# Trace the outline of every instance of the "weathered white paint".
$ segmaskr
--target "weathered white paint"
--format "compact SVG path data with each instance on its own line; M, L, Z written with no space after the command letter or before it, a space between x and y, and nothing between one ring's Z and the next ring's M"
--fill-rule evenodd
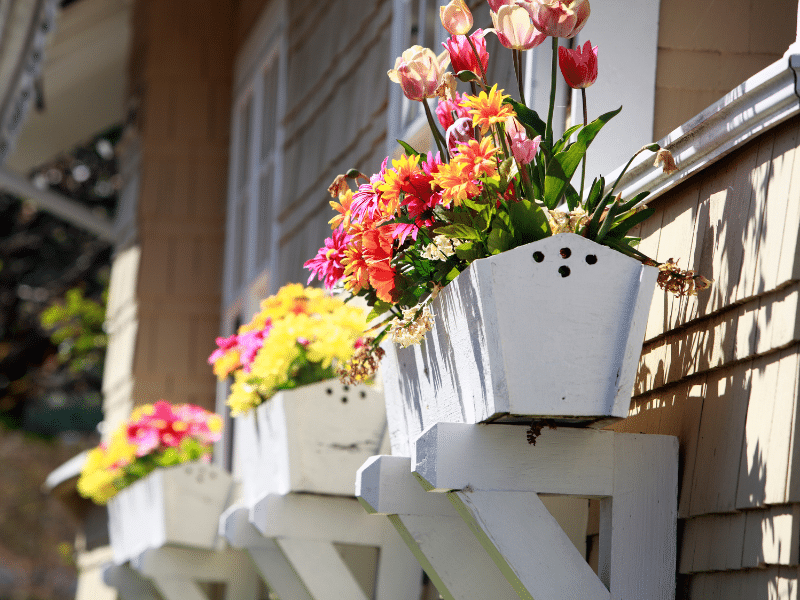
M152 583L126 564L121 565L110 564L103 569L103 580L107 585L116 589L119 595L122 600L159 600L157 592Z
M432 304L436 322L421 344L405 348L389 347L382 372L393 455L407 456L418 434L437 422L474 423L532 415L590 420L626 416L658 270L574 234L561 234L474 262L442 291ZM543 262L534 261L533 254L541 252ZM587 264L586 257L596 257L594 264ZM562 277L562 268L569 268L569 274Z
M445 494L427 494L411 473L409 457L375 456L365 463L358 473L356 496L369 513L387 516L445 600L488 598L499 600L515 600L519 598L511 586L481 547L477 540Z
M233 506L225 511L220 519L220 531L226 538L232 547L244 550L248 553L260 575L268 587L280 598L290 598L294 600L313 600L307 589L273 539L263 537L249 520L249 511L246 507L238 506Z
M350 544L371 546L379 548L375 600L418 600L421 587L421 571L413 555L398 537L388 522L369 517L354 497L326 496L315 494L290 494L283 495L269 494L253 507L250 514L250 520L265 538L273 538L315 600L334 600L360 597L351 593L352 574L335 549L334 544ZM327 589L322 585L327 579Z
M219 539L217 534L219 518L228 500L232 482L230 475L216 466L199 463L189 463L157 470L141 480L124 489L109 502L109 530L115 563L120 564L139 555L149 549L158 548L167 544L179 544L191 547L209 549L215 547Z
M415 474L429 491L446 493L486 551L522 598L608 598L618 600L634 598L673 599L676 551L678 441L672 436L623 434L607 431L562 428L543 431L534 448L526 443L522 428L509 425L479 425L440 423L418 438L412 465ZM601 496L599 578L589 572L582 557L533 492L543 492L579 496ZM596 454L607 465L597 477ZM573 483L556 484L559 478ZM492 456L501 451L500 461ZM602 447L600 439L611 441Z
M210 600L197 582L222 582L226 584L225 600L258 600L258 580L246 553L239 550L212 551L191 549L182 547L163 547L144 552L130 561L130 566L144 576L152 580L160 595L166 600Z
M245 499L251 507L267 494L286 494L292 492L311 492L352 497L356 471L365 460L378 452L386 431L385 405L381 393L369 385L345 386L336 380L329 380L291 390L282 391L256 409L256 422L246 426L245 430L255 431L258 441L253 451L241 451L237 453L243 462L242 474Z

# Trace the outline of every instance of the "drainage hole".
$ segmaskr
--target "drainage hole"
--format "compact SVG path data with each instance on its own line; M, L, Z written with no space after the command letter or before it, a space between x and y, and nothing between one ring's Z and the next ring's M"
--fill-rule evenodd
M592 265L597 263L597 256L592 254L588 255L587 255L585 259L588 264Z
M326 392L328 395L332 395L333 394L333 390L332 388L328 388L327 387Z
M349 389L350 389L348 385L344 385L343 388L344 391L349 391Z
M346 404L348 401L348 397L344 396L341 398L341 402L344 404Z
M360 393L360 397L363 399L366 398L367 395L365 391L361 391Z
M566 259L570 257L571 256L571 252L570 248L566 247L560 250L560 254L562 258Z
M565 266L561 266L558 270L562 277L566 277L570 275L570 271L569 267Z
M537 251L532 254L533 258L537 263L541 263L544 259L544 255L541 251Z

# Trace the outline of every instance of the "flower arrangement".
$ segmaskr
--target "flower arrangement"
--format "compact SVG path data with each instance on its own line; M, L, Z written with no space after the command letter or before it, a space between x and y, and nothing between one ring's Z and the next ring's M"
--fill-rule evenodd
M379 172L369 177L355 170L337 177L329 189L336 214L330 222L333 232L317 255L304 265L329 288L340 286L354 296L362 296L372 308L371 319L379 317L373 349L388 331L402 345L418 342L430 327L431 317L426 304L476 259L487 257L558 233L573 232L660 269L659 285L678 294L691 294L710 285L708 280L671 262L657 263L636 249L639 240L628 232L655 212L644 204L648 191L626 199L615 190L634 157L610 186L601 175L585 187L585 155L602 127L620 111L621 107L589 121L586 106L586 90L598 77L598 50L588 42L574 49L559 46L559 38L572 38L582 29L591 12L588 0L489 0L494 29L473 31L473 17L463 0L452 0L439 12L444 26L451 35L441 55L417 45L405 51L388 74L409 99L422 102L438 151L423 154L398 139L406 154L394 161L384 160ZM522 81L522 52L542 44L549 36L552 40L551 96L546 121L525 103ZM488 30L497 35L501 44L512 51L521 100L515 100L485 79L489 58L485 41ZM559 139L553 135L553 117L558 67L569 85L583 93L583 123L569 127ZM670 152L651 143L639 150L656 152L656 163L669 172L677 169ZM472 93L458 93L457 81L468 83ZM426 100L437 96L436 120ZM571 181L582 163L580 183L576 190ZM450 62L455 73L445 71Z
M234 380L228 402L233 415L245 413L271 397L279 390L289 389L335 377L337 368L346 365L364 344L362 337L366 328L365 314L361 309L351 306L319 289L305 287L300 284L288 284L280 289L277 294L262 301L260 310L248 324L241 326L237 334L217 340L218 348L208 359L220 381L232 375Z
M151 405L146 405L136 408L128 421L121 424L111 437L109 442L90 450L77 483L78 492L98 504L104 504L121 490L147 475L156 468L171 466L197 460L209 461L211 456L211 445L221 437L222 421L219 416L192 404L172 405L162 400Z

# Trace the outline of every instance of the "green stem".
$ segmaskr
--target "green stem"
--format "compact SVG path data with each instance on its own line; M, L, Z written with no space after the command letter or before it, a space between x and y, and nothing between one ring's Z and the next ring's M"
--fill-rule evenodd
M608 194L613 194L614 191L622 178L636 157L643 151L648 148L645 146L639 150L633 155L624 168L616 180Z
M582 170L580 192L580 202L583 202L584 187L586 172L586 155L588 152L584 154L582 162ZM586 89L581 87L582 97L583 119L584 128L588 123L588 115L586 101Z
M558 47L559 45L557 37L552 37L552 57L551 80L551 88L549 108L545 138L549 148L552 148L553 140L553 132L552 123L556 94L556 81L558 65Z
M520 100L523 105L526 105L524 94L524 88L522 78L521 60L522 54L521 50L512 50L514 65L519 91L520 96Z
M424 107L427 119L437 146L441 154L443 160L446 161L449 157L445 140L437 127L426 98L421 101Z

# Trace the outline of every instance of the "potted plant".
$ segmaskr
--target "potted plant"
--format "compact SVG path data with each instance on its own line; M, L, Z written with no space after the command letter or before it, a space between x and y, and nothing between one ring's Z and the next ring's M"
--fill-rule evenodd
M99 504L108 504L110 537L115 563L121 564L139 555L146 550L172 544L208 549L216 545L219 516L226 505L231 487L231 478L227 473L210 464L212 444L219 439L222 425L221 417L191 404L171 406L167 401L136 408L128 421L120 425L107 444L102 444L89 452L77 484L79 493Z
M644 204L647 193L624 199L616 188L629 163L613 183L600 176L587 183L584 156L598 133L622 107L588 121L584 90L597 79L597 48L589 42L573 50L559 47L559 39L576 36L590 15L587 0L490 0L495 35L512 52L521 97L518 102L487 81L488 54L482 29L471 32L473 19L463 0L453 0L441 10L442 23L452 35L441 55L417 45L405 51L388 74L409 99L423 103L437 151L423 154L398 139L405 154L370 177L354 170L336 178L329 190L334 198L333 234L307 267L329 286L337 286L366 300L376 321L372 343L351 366L352 378L363 377L380 353L378 345L387 334L402 347L393 349L383 376L393 450L407 453L408 438L440 420L471 423L536 416L576 419L582 422L626 415L654 282L681 295L708 287L709 281L668 261L661 265L640 252L631 230L654 212ZM553 52L550 102L546 120L525 103L521 74L522 54L551 37ZM555 138L552 125L558 64L569 85L584 92L584 120ZM637 152L652 151L666 171L677 168L669 151L651 143ZM439 96L435 120L426 99ZM458 93L458 81L469 84L471 93ZM573 185L580 163L585 167Z
M238 446L237 453L241 458L243 490L246 502L251 506L267 494L284 494L295 491L352 496L355 473L364 460L379 450L386 429L385 410L382 394L371 386L339 383L335 378L337 368L346 364L363 343L362 336L366 326L365 312L319 290L289 283L261 303L261 310L233 336L217 339L218 349L209 358L219 379L233 378L228 403L236 420Z

